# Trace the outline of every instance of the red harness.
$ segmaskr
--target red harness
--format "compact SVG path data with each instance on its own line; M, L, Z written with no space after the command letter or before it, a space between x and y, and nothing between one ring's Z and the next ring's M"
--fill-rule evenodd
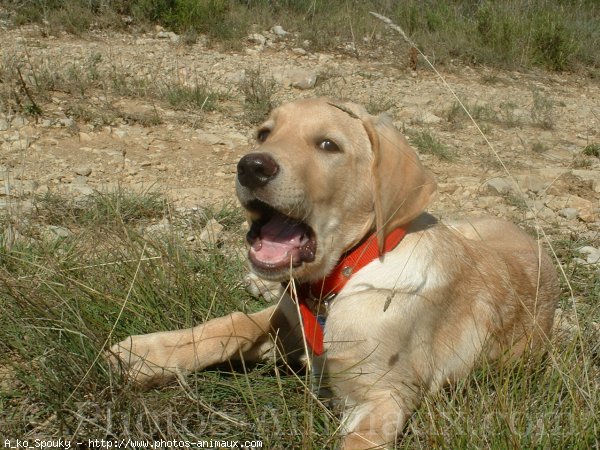
M361 244L345 254L327 277L312 283L301 284L297 290L299 306L306 342L315 355L319 356L324 353L323 334L324 321L313 311L308 302L319 302L331 299L339 293L353 275L365 266L380 256L376 234L373 234ZM383 253L387 253L396 247L407 233L405 228L397 228L389 233L385 240Z

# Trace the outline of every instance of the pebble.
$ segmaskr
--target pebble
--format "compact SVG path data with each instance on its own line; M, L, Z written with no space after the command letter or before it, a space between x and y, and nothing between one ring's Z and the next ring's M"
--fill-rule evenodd
M577 209L573 208L564 208L559 211L559 215L569 220L577 219L578 213Z
M297 48L293 48L292 51L293 53L298 55L303 56L307 54L307 51L304 49L299 47Z
M430 112L426 111L427 112L422 113L420 117L420 122L424 124L436 124L442 122L442 119L434 114Z
M150 225L146 228L146 233L150 235L154 235L159 237L168 233L171 229L171 225L167 218L163 218L160 222Z
M119 138L124 138L128 136L128 134L127 130L120 128L116 129L113 129L112 134Z
M540 193L544 191L548 187L550 183L548 182L540 176L532 174L526 174L522 175L516 175L515 177L520 187L525 191L530 191L536 193Z
M80 167L76 167L74 171L76 175L81 175L79 176L87 177L91 175L92 171L92 170L90 167L86 166L78 166Z
M92 140L92 136L90 134L83 132L79 132L79 138L80 142L89 142Z
M75 126L75 122L72 118L68 118L68 117L66 118L61 118L59 121L59 122L62 126L69 127L73 127Z
M154 36L158 39L169 39L170 41L175 43L179 42L180 38L177 34L171 31L160 31Z
M28 122L26 118L19 116L17 116L13 118L11 122L11 126L14 128L20 128L28 124Z
M298 89L304 90L311 89L315 86L317 78L317 73L311 70L299 69L292 69L285 74L285 80L292 86Z
M271 32L276 35L280 37L283 37L289 34L289 32L285 31L282 26L278 25L276 25L271 28Z
M511 180L506 178L502 178L498 177L499 178L493 178L487 181L484 185L487 191L491 195L505 195L514 190L514 185Z
M86 176L79 175L73 180L72 184L81 186L83 185L87 185L87 183L88 181Z
M1 119L0 120L0 131L6 131L8 130L10 126L7 120L3 118Z
M214 219L210 219L200 233L198 240L202 243L208 246L214 246L218 244L222 236L222 232L224 227L218 221Z
M53 240L62 239L70 237L73 233L71 231L64 227L52 225L48 225L42 233L44 237L48 240Z
M255 33L248 35L248 37L247 38L249 42L255 43L261 46L265 46L267 39L262 34L256 33Z
M585 264L600 264L600 249L590 246L585 246L578 249L578 252L583 255L586 255Z

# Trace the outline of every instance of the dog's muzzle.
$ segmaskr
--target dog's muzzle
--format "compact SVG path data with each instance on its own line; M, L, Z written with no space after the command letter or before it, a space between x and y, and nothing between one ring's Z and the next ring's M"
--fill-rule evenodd
M248 256L252 266L262 274L286 271L291 267L297 267L306 262L312 262L315 258L317 244L315 234L311 227L301 219L303 217L299 210L291 211L287 208L279 209L269 201L276 197L268 185L280 173L280 166L270 154L265 152L255 152L246 155L240 159L237 166L238 196L243 206L249 214L250 224L250 229L247 234L247 241L250 247Z

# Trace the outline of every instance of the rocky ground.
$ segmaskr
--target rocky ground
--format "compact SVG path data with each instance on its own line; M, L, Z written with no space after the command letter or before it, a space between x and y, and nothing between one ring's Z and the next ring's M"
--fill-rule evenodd
M183 43L178 36L161 30L143 35L97 32L84 37L46 36L36 27L4 30L0 34L0 55L5 66L21 66L25 81L11 81L21 92L48 71L87 78L79 94L49 86L45 95L36 97L43 114L36 116L8 111L0 112L0 207L12 214L31 209L34 196L54 191L80 197L115 188L163 191L177 208L185 209L234 200L235 162L251 147L254 126L246 118L240 85L252 73L272 82L274 104L303 97L324 95L347 98L392 115L397 126L414 140L425 134L452 154L449 160L440 158L433 146L422 145L422 159L438 178L440 194L432 209L442 217L488 214L506 217L531 228L540 224L549 235L576 235L591 244L581 252L581 262L599 262L600 200L600 160L594 152L600 142L600 87L597 80L574 74L512 72L447 64L439 69L446 81L473 114L498 156L458 106L447 86L421 60L416 71L410 70L408 52L378 50L373 58L367 50L354 54L345 49L328 53L312 53L295 45L279 28L250 35L241 51L219 51L200 38L196 43ZM211 112L176 108L159 98L131 91L131 86L141 80L157 89L172 84L191 86L201 83L220 94L223 100ZM88 81L112 76L110 89ZM114 118L96 119L108 111L119 111ZM130 89L119 91L114 81L121 80Z

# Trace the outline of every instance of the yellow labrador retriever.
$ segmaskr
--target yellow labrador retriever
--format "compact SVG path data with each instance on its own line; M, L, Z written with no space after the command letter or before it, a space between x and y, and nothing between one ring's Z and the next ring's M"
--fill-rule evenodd
M151 385L166 381L178 373L197 370L229 360L255 361L272 357L275 349L290 358L308 358L319 379L327 379L329 388L344 404L342 449L384 448L392 445L423 394L466 375L478 361L514 357L545 342L551 330L559 290L557 276L550 259L535 241L510 223L490 218L443 225L423 211L435 195L436 184L402 135L383 118L372 117L361 106L324 99L312 99L286 104L274 110L257 132L258 147L238 161L237 194L250 219L248 258L253 272L261 278L283 282L279 303L253 315L236 312L190 329L128 337L111 349L113 362L140 384Z

